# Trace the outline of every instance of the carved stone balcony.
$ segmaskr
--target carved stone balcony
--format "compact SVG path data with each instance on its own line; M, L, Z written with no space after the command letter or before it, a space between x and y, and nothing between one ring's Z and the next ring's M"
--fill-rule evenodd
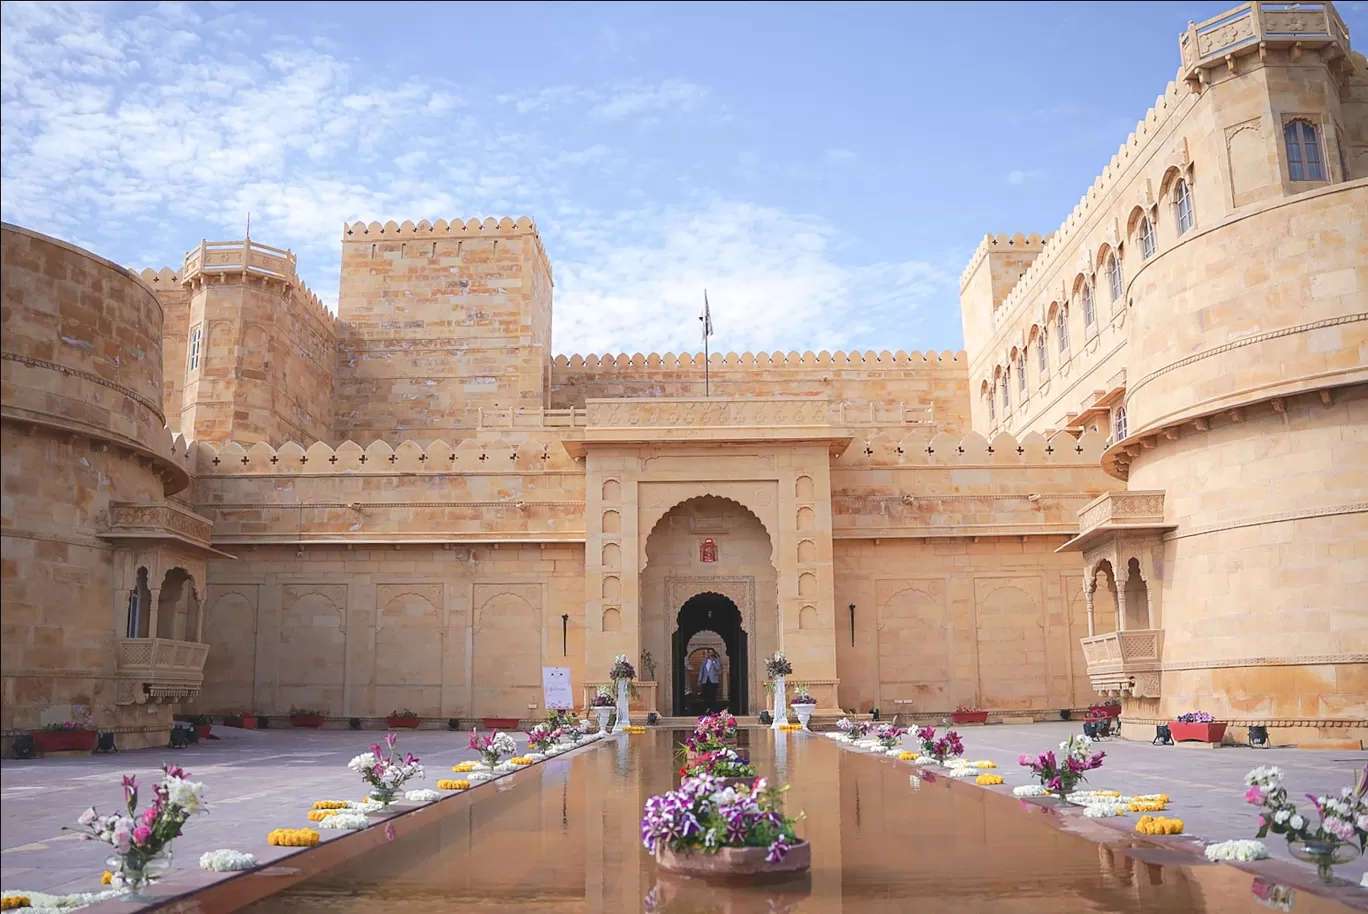
M1078 534L1055 552L1084 551L1114 534L1161 534L1173 529L1176 525L1164 522L1164 506L1165 492L1161 490L1130 490L1105 493L1087 504L1078 512L1080 529Z
M116 704L145 703L149 700L172 703L191 700L198 696L203 680L203 672L209 648L208 644L160 638L140 638L136 639L120 639L118 643Z
M170 541L211 551L213 521L169 501L161 504L144 504L112 503L109 508L108 529L99 535L104 539L120 541Z
M1349 39L1346 27L1332 4L1327 2L1280 3L1270 2L1251 2L1214 18L1190 25L1186 33L1179 38L1185 78L1196 88L1210 81L1209 70L1223 66L1233 73L1240 67L1239 58L1257 52L1262 59L1270 48L1290 49L1294 62L1305 53L1318 53L1325 61L1335 63L1343 71L1352 67L1348 62Z
M1163 641L1163 631L1146 629L1122 631L1082 638L1081 642L1092 687L1099 693L1111 695L1127 695L1139 698L1159 697Z
M296 256L291 251L278 249L248 240L202 242L200 246L186 253L181 281L186 283L203 282L205 278L227 274L251 275L266 280L275 280L291 285L299 284L296 269Z

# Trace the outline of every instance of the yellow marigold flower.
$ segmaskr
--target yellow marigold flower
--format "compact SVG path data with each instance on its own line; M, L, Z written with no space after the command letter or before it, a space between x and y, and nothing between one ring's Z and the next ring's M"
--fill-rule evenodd
M1003 776L992 774L981 774L976 777L976 783L980 785L990 786L995 785L1001 785L1004 781Z
M911 751L903 751L898 756L899 760L908 761L914 761L920 757L919 753Z
M1182 819L1171 819L1164 817L1154 817L1145 815L1136 823L1136 833L1148 835L1175 835L1183 833L1184 825Z
M102 873L101 882L102 885L112 885L113 873L107 870Z
M1157 812L1166 810L1166 804L1162 802L1141 800L1138 799L1133 801L1129 805L1129 810L1133 812Z
M31 900L29 896L15 894L0 897L0 910L13 910L31 907Z
M470 789L471 784L469 780L460 780L442 779L437 782L437 788L441 790L451 790L458 791Z
M304 828L302 829L276 829L268 834L268 844L272 846L297 847L305 847L318 845L320 834L312 829Z
M453 766L451 770L457 773L467 773L475 770L475 762L471 761L463 761Z
M337 814L340 810L332 809L313 809L308 811L307 817L309 821L316 822L321 822L326 818Z
M1119 791L1107 790L1100 790L1095 792L1095 795L1099 797L1119 797L1120 795Z
M513 757L509 760L511 764L522 766L527 766L533 764L533 760L526 757Z
M973 762L973 766L979 769L993 769L997 767L995 762L987 760Z
M312 808L316 810L338 810L347 808L349 804L345 801L320 800L315 802Z

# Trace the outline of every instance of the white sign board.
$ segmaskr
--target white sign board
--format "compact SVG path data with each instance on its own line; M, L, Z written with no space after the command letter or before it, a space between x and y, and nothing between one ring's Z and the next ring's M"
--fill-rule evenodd
M570 669L561 667L543 667L544 707L549 710L557 709L570 710L575 707L574 699L571 687Z

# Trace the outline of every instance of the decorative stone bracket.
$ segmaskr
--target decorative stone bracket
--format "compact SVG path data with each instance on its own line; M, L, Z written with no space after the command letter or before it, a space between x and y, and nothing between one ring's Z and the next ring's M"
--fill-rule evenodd
M119 639L115 704L143 704L148 701L174 703L192 700L197 697L202 685L204 668L209 648L208 644L157 638Z

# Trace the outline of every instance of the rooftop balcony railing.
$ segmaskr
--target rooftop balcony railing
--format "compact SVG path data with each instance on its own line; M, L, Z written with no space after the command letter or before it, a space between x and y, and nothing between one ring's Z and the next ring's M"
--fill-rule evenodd
M149 700L164 702L179 702L195 698L201 689L204 669L209 648L208 644L161 638L119 639L117 663L119 680L116 701L121 704L144 703Z
M1102 694L1130 695L1136 697L1158 697L1164 632L1159 629L1119 631L1082 638L1081 642L1092 687Z

